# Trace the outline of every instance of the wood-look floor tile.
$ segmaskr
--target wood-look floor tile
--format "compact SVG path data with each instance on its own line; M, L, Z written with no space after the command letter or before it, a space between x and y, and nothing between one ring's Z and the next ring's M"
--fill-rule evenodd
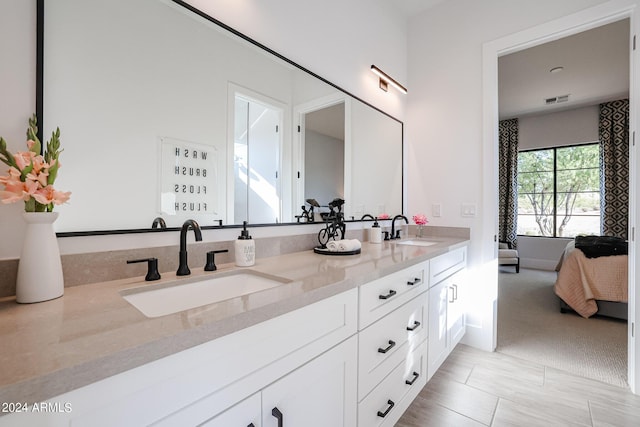
M559 426L619 427L640 426L640 396L634 395L627 389L585 378L503 354L478 350L460 344L453 352L407 410L397 425L401 427L458 426L516 426L520 427ZM488 417L490 405L497 400L492 418Z
M566 394L558 396L546 390L543 385L527 380L527 376L510 376L491 370L475 368L467 384L502 398L496 410L496 417L500 407L507 408L512 412L518 413L525 409L529 410L533 413L541 413L545 419L550 417L557 421L565 422L571 425L591 425L588 401L583 397L573 397Z
M486 425L478 422L447 408L419 395L396 424L395 427L486 427Z
M544 368L540 367L532 369L520 367L516 364L504 364L504 366L493 364L476 365L465 384L495 395L499 397L510 398L520 394L527 394L533 390L541 390L544 383Z
M498 401L498 397L456 381L449 380L438 372L434 376L420 394L422 397L486 425L490 424Z
M591 421L590 417L584 418L577 420L564 417L558 417L558 413L554 411L549 411L545 405L539 404L532 402L528 404L517 403L506 399L500 399L497 406L495 415L491 427L538 427L542 426L547 427L591 427Z
M635 405L633 406L612 402L606 405L598 402L590 402L593 423L593 427L635 427L640 426L640 405Z
M547 368L545 376L545 390L555 393L565 393L569 396L580 396L591 401L607 405L623 404L640 408L640 396L632 394L628 388L624 388L571 374L566 372L551 368Z
M476 364L474 360L468 356L457 353L452 353L446 361L441 365L436 374L442 378L462 383L466 382Z

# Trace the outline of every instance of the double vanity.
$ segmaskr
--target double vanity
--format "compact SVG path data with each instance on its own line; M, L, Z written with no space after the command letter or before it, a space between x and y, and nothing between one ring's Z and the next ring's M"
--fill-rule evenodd
M361 255L327 256L305 251L259 259L251 269L221 264L214 273L196 269L186 279L167 273L158 281L146 282L140 277L66 288L64 298L33 305L17 305L11 300L0 300L0 320L3 342L0 402L14 402L13 410L0 415L0 426L66 425L83 426L115 425L300 426L393 426L464 334L464 293L468 238L438 237L421 239L386 241L381 244L363 243Z

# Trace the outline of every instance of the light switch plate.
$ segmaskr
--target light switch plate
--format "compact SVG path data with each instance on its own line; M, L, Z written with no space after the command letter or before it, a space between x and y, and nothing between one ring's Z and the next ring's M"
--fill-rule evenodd
M436 204L432 204L432 216L435 217L441 217L442 213L442 207L441 203L434 203Z
M473 203L462 203L461 208L461 216L464 217L476 217L477 211L477 205Z

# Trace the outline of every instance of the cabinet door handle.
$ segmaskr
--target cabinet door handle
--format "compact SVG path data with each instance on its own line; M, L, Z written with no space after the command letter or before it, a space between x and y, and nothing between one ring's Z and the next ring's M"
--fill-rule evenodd
M453 292L451 292L451 300L450 298L449 303L453 303L455 301L454 292L454 288L450 286L449 285L449 289Z
M418 373L414 371L412 375L413 375L413 378L411 380L407 380L406 379L405 384L409 385L413 385L415 382L419 377L419 373Z
M277 427L283 427L283 415L280 410L276 407L275 406L272 410L272 416L273 416L278 420L278 424Z
M396 295L397 292L394 290L390 290L388 294L384 295L379 295L379 299L385 300L395 295Z
M452 286L454 290L454 300L457 300L458 298L457 287L459 287L455 284L452 284Z
M380 411L377 412L377 415L380 417L384 418L391 410L395 405L395 403L391 400L389 399L387 403L389 405L385 411L384 412Z
M407 285L411 285L410 286L417 284L421 282L421 279L419 278L414 278L414 280L412 281L407 281Z
M246 427L254 427L256 426L252 423L251 423Z
M396 344L397 343L389 339L388 343L389 345L385 348L378 348L378 352L381 353L385 354L386 353L393 348Z
M406 330L409 331L413 331L422 324L418 321L414 321L414 322L413 326L407 327Z

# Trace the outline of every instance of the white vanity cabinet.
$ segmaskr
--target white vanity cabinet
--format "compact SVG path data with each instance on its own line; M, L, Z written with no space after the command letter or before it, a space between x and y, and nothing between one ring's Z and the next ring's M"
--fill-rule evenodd
M430 379L465 334L465 324L463 300L466 271L466 248L460 248L432 259L431 262L429 310L429 334L428 357L428 368L427 379Z
M18 413L0 417L0 426L30 427L35 425L89 427L125 425L240 427L390 427L394 425L465 333L463 300L467 259L466 247L462 247L379 278L342 293L329 297L218 338L104 379L47 400L60 406L71 405L70 412ZM195 329L166 340L167 346L179 341Z
M354 336L271 385L262 391L262 427L300 426L309 427L352 427L356 425L356 412L357 338Z
M261 427L261 393L258 392L220 414L202 424L202 427L227 427L231 426L246 427Z
M290 408L300 404L308 414L317 416L312 409L317 405L320 392L335 393L322 407L332 413L343 413L344 424L330 422L322 425L355 426L357 394L357 289L353 289L183 351L182 351L52 398L48 402L72 405L69 413L16 413L0 417L0 426L98 426L134 425L175 426L197 425L207 422L211 425L231 425L278 426L261 410L266 402L281 409L285 417L296 419L302 414ZM297 390L288 396L283 390ZM304 422L287 425L315 425ZM255 406L256 395L261 405Z
M313 360L222 413L204 423L203 426L210 427L250 426L259 427L304 426L309 427L351 427L356 425L356 368L357 340L354 336Z
M429 276L429 262L425 261L416 265L360 286L360 327L358 349L358 427L393 426L426 383L426 342L428 326L428 296L426 280Z

